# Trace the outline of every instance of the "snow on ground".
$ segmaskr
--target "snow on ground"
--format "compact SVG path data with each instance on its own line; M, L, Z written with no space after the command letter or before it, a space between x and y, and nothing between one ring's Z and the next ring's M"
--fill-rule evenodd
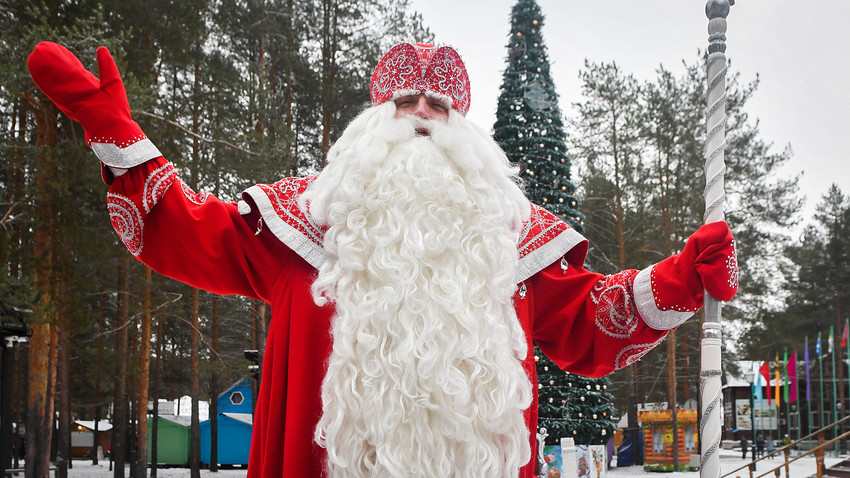
M630 477L657 478L699 478L699 472L681 472L669 473L645 472L641 466L634 466L622 468L613 468L608 471L608 478ZM69 478L113 478L113 472L109 471L109 461L102 461L96 466L91 465L90 461L74 460L73 469L69 470ZM815 474L815 458L808 456L790 464L789 476L793 478L809 477ZM731 450L722 450L720 458L721 474L726 474L744 465L749 462L741 459L740 452ZM224 469L215 473L205 470L201 470L201 476L205 478L244 478L247 470L241 469ZM157 473L158 478L183 478L189 476L188 468L158 468ZM759 462L755 477L768 471L782 463L781 459L776 458ZM828 467L844 459L828 455L824 461ZM749 476L746 467L734 475L744 478ZM129 477L129 466L124 474ZM783 468L781 476L786 476ZM775 476L770 472L769 477Z
M699 471L687 472L661 473L657 472L646 472L639 466L620 468L613 468L608 471L608 478L632 477L659 478L699 478ZM721 450L720 458L721 476L748 464L749 460L741 459L740 450ZM816 466L814 457L809 455L790 464L788 476L792 478L801 478L813 476L816 472ZM775 467L783 463L783 459L777 457L758 462L754 477L769 472ZM836 458L833 454L825 456L825 463L827 467L834 465L847 457ZM735 473L732 477L749 478L748 469L744 468ZM781 476L785 478L786 474L783 466ZM773 477L774 473L769 473L767 477Z

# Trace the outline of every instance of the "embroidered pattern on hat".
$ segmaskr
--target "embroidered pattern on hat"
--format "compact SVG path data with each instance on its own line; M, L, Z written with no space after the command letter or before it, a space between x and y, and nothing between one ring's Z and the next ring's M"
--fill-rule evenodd
M452 107L462 115L467 114L470 103L470 87L468 75L463 61L454 49L446 46L434 49L434 45L401 43L391 48L381 59L373 72L370 89L370 95L373 105L378 105L398 97L398 93L403 91L407 94L430 94L449 99Z
M591 299L596 306L595 315L595 322L598 328L607 335L618 338L628 338L636 329L639 321L634 302L632 282L638 271L634 270L626 270L614 275L606 276L599 280L591 292Z
M128 250L133 256L137 256L141 253L143 245L143 221L141 213L131 199L117 194L107 193L107 205L111 224Z

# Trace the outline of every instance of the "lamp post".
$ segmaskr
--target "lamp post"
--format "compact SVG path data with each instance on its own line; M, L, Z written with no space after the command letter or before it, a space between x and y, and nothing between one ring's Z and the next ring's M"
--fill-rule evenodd
M756 434L756 426L754 409L755 399L754 401L755 393L755 384L754 386L755 373L751 370L745 374L745 379L749 382L750 388L749 400L750 404L751 425L752 439L751 444L753 452L751 455L753 458L753 470L757 469L756 468L755 462L757 458L755 455L757 435Z

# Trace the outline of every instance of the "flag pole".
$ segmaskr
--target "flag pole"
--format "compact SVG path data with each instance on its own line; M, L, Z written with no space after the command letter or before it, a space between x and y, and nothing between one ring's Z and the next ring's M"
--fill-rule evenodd
M811 423L813 417L811 407L811 394L810 371L809 353L808 344L808 337L805 335L805 347L804 356L806 380L806 393L807 415L806 419L807 427L807 431L806 436L811 435Z
M833 399L833 422L838 420L837 404L838 402L837 385L836 383L837 373L835 357L838 353L834 344L834 334L833 325L830 328L830 336L829 341L832 364L832 377ZM835 440L835 448L836 456L838 456L839 441ZM838 436L837 429L833 429L833 436Z
M724 160L726 115L726 75L727 69L725 35L727 27L726 18L735 0L708 0L704 9L709 21L708 26L709 40L707 66L708 89L707 94L705 165L706 186L704 192L706 206L704 224L724 220L724 178L725 164ZM701 414L700 429L700 478L720 478L719 454L722 426L720 399L721 395L721 344L722 340L721 325L721 302L711 297L706 292L704 304L704 320L702 325L700 381Z
M818 337L818 348L819 372L820 398L820 428L824 428L825 426L824 394L823 385L823 366L821 344L822 333L819 330Z

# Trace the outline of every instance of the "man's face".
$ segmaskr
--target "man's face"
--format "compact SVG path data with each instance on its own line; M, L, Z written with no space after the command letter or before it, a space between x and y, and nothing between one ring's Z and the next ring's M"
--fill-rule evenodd
M448 121L448 108L443 102L436 98L430 97L423 94L403 96L395 100L396 110L395 117L399 118L410 115L414 115L424 119Z

